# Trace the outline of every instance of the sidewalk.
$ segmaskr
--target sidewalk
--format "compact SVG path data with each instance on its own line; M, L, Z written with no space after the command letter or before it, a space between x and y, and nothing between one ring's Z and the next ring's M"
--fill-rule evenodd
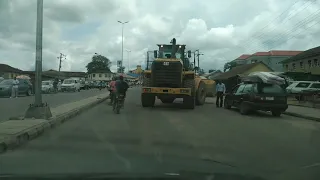
M51 109L53 117L48 120L38 119L23 119L11 120L0 122L0 153L4 152L8 149L13 148L30 140L41 135L45 131L55 127L61 124L69 119L86 110L104 101L109 97L109 93L105 93L77 101L65 104Z
M289 105L288 109L284 112L283 113L283 114L296 117L302 118L315 121L319 121L320 123L320 109L308 107L297 106L293 105ZM214 104L216 100L216 98L214 97L212 98L208 98L206 99L206 103L210 104Z
M318 121L320 122L320 109L315 108L305 107L299 106L289 105L288 109L282 114L284 114L297 117L303 118L311 120Z

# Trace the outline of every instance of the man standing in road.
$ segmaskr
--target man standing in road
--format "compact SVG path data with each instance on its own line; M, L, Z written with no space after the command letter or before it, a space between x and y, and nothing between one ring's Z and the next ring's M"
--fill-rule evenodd
M225 94L226 90L224 83L220 82L222 81L217 81L216 88L216 106L218 107L222 107L223 103L223 95Z
M16 99L18 96L18 89L19 81L15 78L17 77L14 77L12 89L12 93L11 98L15 97Z

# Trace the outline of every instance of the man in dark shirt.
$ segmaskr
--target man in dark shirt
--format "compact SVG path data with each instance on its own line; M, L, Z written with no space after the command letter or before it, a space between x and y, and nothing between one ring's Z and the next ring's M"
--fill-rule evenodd
M127 83L128 82L125 82L122 75L120 75L118 80L117 80L115 84L116 88L116 96L120 95L118 94L123 94L125 98L126 96L126 91L128 90L129 86Z

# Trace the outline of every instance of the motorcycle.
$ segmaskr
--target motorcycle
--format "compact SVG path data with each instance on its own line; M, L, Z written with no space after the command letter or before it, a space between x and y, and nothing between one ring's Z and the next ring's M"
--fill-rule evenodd
M117 96L114 103L113 104L113 111L117 114L121 113L120 112L120 110L123 106L124 100L124 94L121 94Z

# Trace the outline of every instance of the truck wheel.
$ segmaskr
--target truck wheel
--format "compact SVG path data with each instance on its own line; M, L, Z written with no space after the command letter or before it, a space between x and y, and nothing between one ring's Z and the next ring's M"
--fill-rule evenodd
M191 88L191 96L187 96L183 98L183 106L187 109L194 109L195 107L195 80L193 79L189 79L184 81L183 86L185 88Z
M176 98L162 98L160 99L162 103L166 104L173 103L175 99Z
M141 94L141 102L143 107L153 107L155 103L155 96L150 94Z
M206 91L205 83L201 81L199 84L199 86L196 93L196 105L203 105L205 102L207 92Z
M146 87L151 87L151 85L152 87L151 78L144 78L143 82L143 86Z
M185 108L186 109L194 109L195 107L195 97L193 96L187 96L183 98L183 105Z

